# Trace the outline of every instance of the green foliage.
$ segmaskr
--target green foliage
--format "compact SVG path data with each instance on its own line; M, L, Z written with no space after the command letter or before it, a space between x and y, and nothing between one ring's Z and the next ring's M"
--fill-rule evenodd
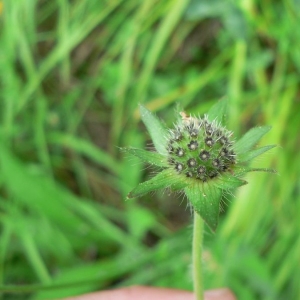
M221 200L222 213L219 218L219 228L213 236L208 229L205 238L205 288L229 286L240 299L299 299L300 208L299 189L299 73L300 67L299 46L299 1L268 2L264 1L229 2L219 1L124 1L68 0L52 1L2 0L0 4L0 189L0 282L3 299L46 299L67 296L95 290L138 284L191 289L190 264L190 213L172 193L152 193L137 201L123 201L131 188L150 178L157 169L141 163L139 158L118 149L130 145L136 149L144 149L149 143L149 135L139 122L138 102L153 111L171 127L177 105L189 113L204 115L214 103L229 100L225 118L236 139L253 126L272 125L272 130L262 138L261 145L273 144L280 145L256 159L266 148L259 146L243 157L245 165L239 172L262 170L266 166L278 170L279 176L252 172L246 175L247 185L240 187L233 200L230 189ZM254 157L251 170L245 163ZM236 186L246 183L237 181Z
M253 169L243 168L242 163L274 147L273 146L252 150L251 149L271 127L253 128L247 133L235 144L230 139L232 134L224 127L218 125L217 121L223 120L228 101L224 100L212 107L204 119L183 115L183 119L178 122L169 134L161 130L163 124L150 112L140 104L140 110L142 119L149 131L156 147L160 153L156 153L155 161L157 165L163 168L160 173L153 178L140 184L129 193L128 198L134 198L156 190L170 187L176 190L184 189L186 195L195 210L213 231L217 229L220 206L220 200L223 192L243 185L248 182L239 179L238 176L242 176ZM137 148L132 154L141 158L149 164L153 164L154 152L137 151ZM244 160L239 157L242 152L244 156ZM232 149L238 150L237 155ZM161 166L161 162L167 162ZM185 171L186 177L182 175Z
M145 182L141 183L128 194L128 198L132 198L140 196L152 191L165 188L174 188L175 190L184 188L188 183L182 175L183 178L178 178L178 176L176 176L175 171L172 171L168 169L162 171L157 175L151 179Z
M208 119L209 121L213 121L215 120L219 122L224 125L225 123L226 115L228 107L227 107L229 102L224 99L219 101L213 106L212 106L208 112Z
M215 231L218 225L219 215L219 209L222 192L222 190L217 188L212 182L212 184L208 183L208 184L197 183L185 188L185 192L189 200L193 206L195 210L204 220L213 231Z
M261 147L245 153L242 153L240 156L240 160L243 162L249 161L260 155L273 148L277 146L275 145L270 145L262 147Z
M145 106L140 105L140 109L141 119L142 119L150 134L155 147L157 151L161 154L166 154L167 152L166 147L167 149L167 142L165 138L166 134L167 134L166 130L156 117L148 110L144 107Z
M272 128L269 126L260 126L262 127L258 127L250 129L243 137L234 144L234 148L238 155L247 152L254 146L258 143L258 141Z
M159 167L165 167L168 165L167 162L164 157L163 157L159 154L160 153L147 151L142 149L132 148L128 147L130 148L122 148L121 150L126 153L129 153L140 158L141 159L145 162Z

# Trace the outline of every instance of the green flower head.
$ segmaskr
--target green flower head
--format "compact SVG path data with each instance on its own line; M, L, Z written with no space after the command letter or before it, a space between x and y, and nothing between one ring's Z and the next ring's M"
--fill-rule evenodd
M151 136L157 153L134 148L126 148L122 150L137 156L146 162L158 167L162 170L153 178L140 184L128 194L128 198L137 197L158 189L169 188L176 191L183 190L194 209L204 220L213 231L217 228L220 206L220 201L223 193L248 183L240 178L249 171L275 171L268 169L255 169L247 167L248 163L254 158L274 147L273 145L253 149L257 143L271 128L267 126L257 127L250 130L239 140L235 142L234 135L222 125L226 107L226 100L221 100L202 118L188 116L184 113L180 113L181 116L173 128L168 130L146 107L140 106L141 117Z

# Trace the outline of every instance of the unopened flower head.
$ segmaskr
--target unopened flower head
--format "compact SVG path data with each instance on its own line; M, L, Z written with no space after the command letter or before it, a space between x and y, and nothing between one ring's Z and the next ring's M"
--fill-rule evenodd
M232 132L226 129L223 124L227 104L225 100L219 102L203 117L196 118L183 113L172 129L167 129L146 107L140 106L141 117L151 136L157 153L134 148L125 148L124 150L161 169L159 173L149 180L140 184L128 194L128 198L137 197L158 189L169 188L176 191L183 190L194 210L201 216L211 229L215 230L217 226L221 199L223 193L248 183L240 178L249 171L264 171L273 172L273 170L261 168L251 168L247 166L251 160L274 147L273 145L255 148L260 139L272 128L268 126L255 127L249 130L243 137L236 141Z
M209 121L206 115L202 118L188 117L185 113L181 113L183 119L178 121L174 128L170 130L167 139L168 164L178 173L182 173L192 180L198 180L205 182L217 177L226 172L230 172L236 161L236 155L233 148L234 142L232 137L233 133L220 125L217 121Z

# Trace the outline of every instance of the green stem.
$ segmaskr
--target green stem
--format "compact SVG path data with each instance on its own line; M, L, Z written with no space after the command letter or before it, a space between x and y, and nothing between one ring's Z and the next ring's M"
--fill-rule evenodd
M203 284L202 273L202 251L203 231L204 223L202 219L198 213L194 211L194 218L193 239L193 275L194 291L196 298L194 299L199 300L203 300L204 298Z

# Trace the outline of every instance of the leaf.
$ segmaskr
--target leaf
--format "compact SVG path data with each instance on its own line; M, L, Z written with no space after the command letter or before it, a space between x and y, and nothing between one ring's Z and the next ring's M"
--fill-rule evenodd
M228 9L224 12L222 16L222 20L227 32L234 38L238 40L241 39L246 39L248 32L248 23L245 14L244 14L242 9L237 5L228 5Z
M145 259L144 256L140 256L133 260L131 259L132 255L132 251L119 251L121 253L113 254L105 259L94 260L92 263L88 262L84 264L78 264L71 267L62 269L53 279L50 285L39 286L35 285L31 285L36 293L31 299L35 300L42 299L57 299L62 297L72 298L73 295L84 294L99 288L104 289L107 281L116 280L121 276L125 276L127 273L132 272L140 267L142 259ZM28 285L24 287L31 287Z
M130 205L127 211L128 217L128 225L130 231L130 235L135 237L137 240L141 240L145 235L146 233L156 226L156 217L155 213L148 209L134 205Z
M183 189L187 184L185 178L177 174L170 170L163 170L153 178L147 181L140 184L128 194L127 198L132 198L144 195L145 194L152 191L168 187L176 189Z
M251 151L244 153L239 156L239 160L240 162L244 162L249 161L256 157L273 148L277 146L275 145L266 145L268 146L261 147L257 149L255 149Z
M52 180L43 174L33 171L28 164L24 164L5 147L0 144L0 159L2 179L2 183L9 196L21 206L19 207L25 207L37 214L43 216L55 224L56 224L62 228L67 228L75 233L82 226L84 226L82 222L72 211L69 205L68 200L70 197L68 192L58 184L54 184Z
M172 191L176 191L180 190L184 188L189 184L187 183L186 182L183 178L183 180L181 180L171 185L170 187Z
M251 129L238 141L233 145L234 149L237 154L242 154L249 150L258 143L258 142L271 128L271 126L259 126L261 127L256 127Z
M148 163L153 164L160 167L167 167L168 165L165 156L162 155L156 152L152 152L141 149L139 149L130 147L128 148L121 148L122 151L136 156L143 160L143 161Z
M200 215L212 230L215 231L217 227L218 223L219 213L219 207L222 191L212 184L206 183L201 183L199 182L185 188L185 192L189 201L190 201L196 212L200 214Z
M54 133L49 136L49 143L54 144L64 147L84 156L96 163L107 168L117 174L119 174L120 170L120 166L114 158L104 151L100 149L88 141L71 135L59 133Z
M214 18L220 19L225 27L227 32L233 37L237 39L244 38L247 36L247 31L248 31L246 18L242 10L239 6L232 1L212 0L191 0L188 6L186 11L185 16L188 20L195 20L199 21L208 18Z
M223 124L226 115L227 107L227 100L225 99L221 99L223 100L219 100L215 105L211 107L208 113L208 117L209 121L217 120Z
M229 5L230 4L225 1L219 0L201 0L203 1L196 0L192 0L188 6L185 15L188 20L200 20L213 17L214 18L218 17L228 10Z
M223 176L215 180L213 184L214 184L219 188L225 190L229 189L233 189L247 184L248 182L244 180L240 179L235 176L231 175L223 175Z
M153 114L146 108L144 106L140 105L140 110L141 118L143 121L151 137L155 147L158 152L163 155L167 155L167 148L166 150L167 142L166 138L167 134L167 131L157 117Z
M89 231L89 234L93 234L108 243L112 240L123 245L127 245L132 238L112 222L95 206L72 194L58 183L54 183L52 179L34 169L31 165L23 163L16 157L5 147L0 142L0 156L1 174L3 179L2 183L11 200L15 201L20 208L25 208L24 212L31 212L35 215L47 220L55 228L57 227L63 234L71 232L75 235L81 234L83 229ZM10 205L12 201L4 201Z
M141 182L142 170L145 167L140 162L140 158L131 156L129 159L122 159L120 164L121 170L119 174L119 181L118 186L122 196L122 198L125 198L132 188L136 186ZM144 145L144 139L143 135L135 130L129 130L124 132L123 136L124 140L129 145L134 148L143 149Z
M237 169L235 172L235 176L242 176L249 172L264 172L273 173L277 173L277 171L273 169L265 168L253 168L244 167Z

